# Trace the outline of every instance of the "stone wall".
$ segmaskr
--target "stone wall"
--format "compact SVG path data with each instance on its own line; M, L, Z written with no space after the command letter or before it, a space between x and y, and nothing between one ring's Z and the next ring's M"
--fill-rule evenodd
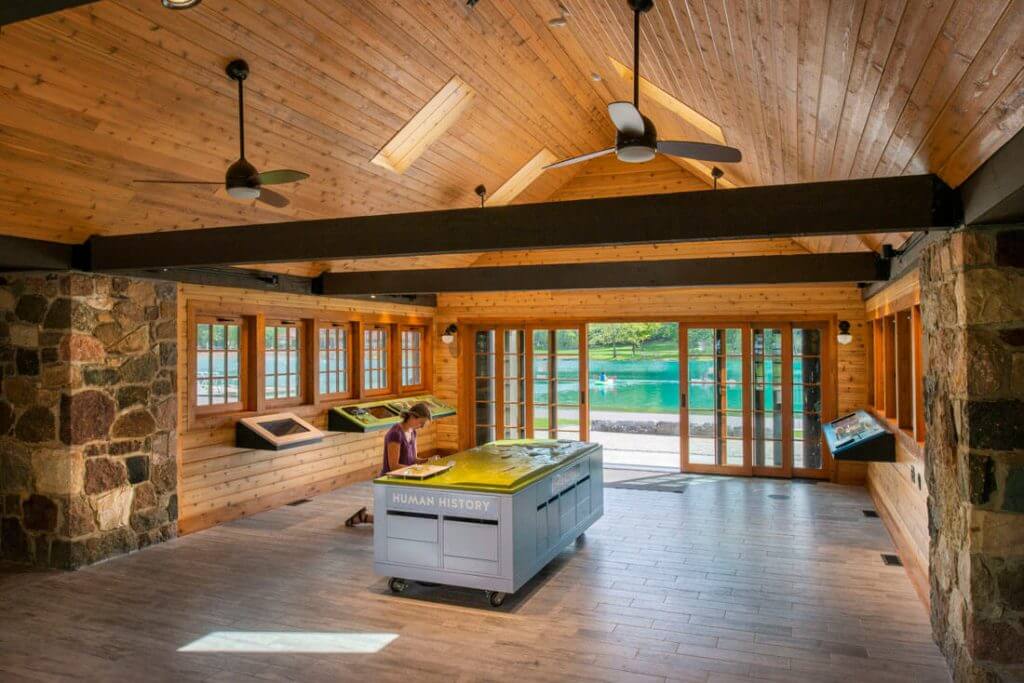
M920 270L926 377L926 471L929 491L930 585L933 632L957 681L1024 681L1024 227L986 230L970 229L956 232L926 250Z
M0 524L0 559L52 567L75 568L173 537L176 532L176 287L144 280L75 273L0 276Z

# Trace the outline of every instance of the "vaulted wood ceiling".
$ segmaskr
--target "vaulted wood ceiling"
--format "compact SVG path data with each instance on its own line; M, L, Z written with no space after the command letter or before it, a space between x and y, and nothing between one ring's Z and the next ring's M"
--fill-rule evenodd
M604 105L629 96L629 87L608 58L631 65L630 18L624 0L563 0L569 22L560 29L546 24L561 11L554 0L482 0L471 10L463 0L376 0L338 3L331 0L206 0L192 11L168 12L155 0L103 0L94 4L4 28L0 35L0 233L70 241L106 234L475 206L477 183L496 189L545 147L561 158L608 146L614 137ZM713 3L660 0L645 18L642 72L649 81L719 125L727 142L744 150L744 162L728 169L728 178L739 186L933 171L955 187L1024 125L1024 0L731 0ZM219 179L237 155L235 91L222 69L235 56L249 60L253 72L247 84L247 156L259 169L293 167L313 174L305 183L280 188L293 202L285 210L230 200L220 188L133 185L134 178ZM400 175L370 162L373 156L455 75L477 93L452 126ZM662 183L696 183L700 168L660 164L632 176L632 190L609 182L608 159L542 175L516 199L527 202L645 191ZM665 137L709 138L654 101L641 105ZM804 240L803 248L818 251L879 246L877 240L852 238L843 243Z

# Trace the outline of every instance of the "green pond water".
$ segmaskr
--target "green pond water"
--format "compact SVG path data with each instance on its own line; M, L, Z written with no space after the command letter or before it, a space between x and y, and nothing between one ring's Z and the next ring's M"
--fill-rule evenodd
M625 360L589 361L588 376L591 411L669 413L678 413L680 402L679 360ZM715 406L714 367L711 359L690 359L688 373L691 384L689 392L689 406L692 411L713 410ZM761 371L766 381L761 397L764 410L776 409L782 397L773 387L781 391L783 368L781 363L766 360ZM572 404L578 394L578 361L574 359L559 359L558 374L559 403ZM726 367L726 393L728 409L742 411L742 360L730 358ZM817 359L793 359L793 380L798 386L805 376L811 381L819 381L820 367ZM820 406L820 388L809 386L794 393L794 411L815 410ZM603 372L606 381L600 381Z

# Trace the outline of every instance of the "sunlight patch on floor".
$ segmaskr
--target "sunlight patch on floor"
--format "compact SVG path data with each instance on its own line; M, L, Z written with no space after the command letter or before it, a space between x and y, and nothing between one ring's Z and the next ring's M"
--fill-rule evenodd
M294 653L318 653L369 654L379 652L399 636L393 633L341 633L217 631L202 637L180 648L178 652Z

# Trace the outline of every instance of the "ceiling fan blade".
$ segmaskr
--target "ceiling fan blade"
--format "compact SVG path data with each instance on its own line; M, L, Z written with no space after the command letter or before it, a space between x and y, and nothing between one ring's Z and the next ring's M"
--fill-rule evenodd
M643 135L645 128L644 121L638 109L630 102L619 101L608 104L608 112L618 132L635 135Z
M663 141L657 143L657 151L670 155L706 161L729 163L735 163L742 160L742 154L738 149L722 145L707 143L683 141Z
M260 194L257 200L277 208L283 208L289 205L290 201L284 196L272 190L265 188L260 188Z
M170 180L135 179L131 182L138 183L144 183L175 184L186 184L209 185L223 185L225 181L192 181Z
M587 160L606 155L615 151L614 147L613 147L581 155L556 162L555 162L544 167L544 170L559 168L582 162Z
M259 185L268 185L288 183L300 181L309 177L309 174L299 171L284 169L261 172L257 176Z

